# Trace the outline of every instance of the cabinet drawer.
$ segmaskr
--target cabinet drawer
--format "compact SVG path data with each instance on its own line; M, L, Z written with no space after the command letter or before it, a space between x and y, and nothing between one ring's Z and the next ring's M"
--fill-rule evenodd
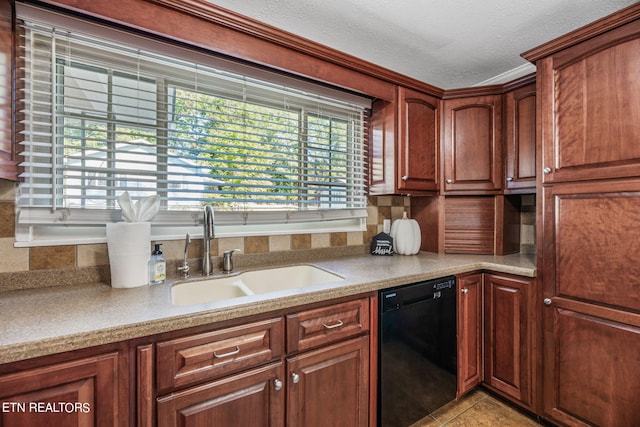
M301 312L287 316L287 348L288 352L302 351L362 333L369 330L369 301L366 297L358 300Z
M158 391L161 393L175 387L179 387L221 376L280 358L283 352L284 323L282 317L266 320L194 335L158 343L157 348L156 372Z

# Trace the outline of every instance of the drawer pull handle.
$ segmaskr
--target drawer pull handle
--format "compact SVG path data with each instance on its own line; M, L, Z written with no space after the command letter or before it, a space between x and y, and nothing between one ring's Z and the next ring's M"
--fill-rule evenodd
M339 319L336 323L328 325L324 323L323 324L324 328L329 329L339 328L339 327L343 326L343 322L340 320Z
M235 346L237 347L233 350L226 353L218 354L215 350L213 353L214 357L217 358L222 358L234 355L239 353L240 351L240 350L239 346Z

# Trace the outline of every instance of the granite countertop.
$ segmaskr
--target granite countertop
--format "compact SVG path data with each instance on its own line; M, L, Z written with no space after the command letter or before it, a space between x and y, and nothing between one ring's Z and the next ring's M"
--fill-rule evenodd
M487 270L530 277L536 276L535 256L528 254L517 254L505 256L449 255L422 252L413 256L382 256L360 255L315 261L308 263L340 275L345 279L340 282L187 306L172 305L170 298L172 283L127 289L116 289L104 284L69 285L0 292L0 364L161 333L226 320L284 309L315 302L356 295L405 284L449 275L481 270Z

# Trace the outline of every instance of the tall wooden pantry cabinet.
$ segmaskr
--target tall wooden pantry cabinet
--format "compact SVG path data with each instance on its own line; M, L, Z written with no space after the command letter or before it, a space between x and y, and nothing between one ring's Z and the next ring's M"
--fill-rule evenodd
M543 319L543 416L561 425L640 426L638 399L640 388L640 3L630 7L524 54L526 58L537 65L539 187L538 192L538 265L543 285L543 299L540 303Z

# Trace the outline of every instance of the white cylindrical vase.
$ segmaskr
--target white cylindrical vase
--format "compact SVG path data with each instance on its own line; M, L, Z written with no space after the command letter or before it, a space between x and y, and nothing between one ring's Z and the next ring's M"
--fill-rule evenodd
M106 232L111 278L111 287L116 288L132 288L149 284L148 271L148 262L150 258L150 251L151 227L149 222L123 222L106 224Z

